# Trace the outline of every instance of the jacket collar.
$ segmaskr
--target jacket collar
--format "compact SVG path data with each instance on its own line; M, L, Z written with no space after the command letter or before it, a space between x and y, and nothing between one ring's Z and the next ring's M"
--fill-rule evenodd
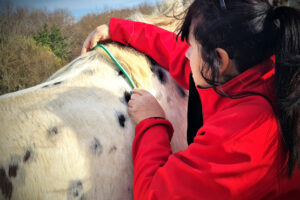
M265 61L260 64L253 67L242 73L231 80L227 82L217 89L222 90L228 95L237 94L244 92L252 92L259 93L265 96L272 102L272 106L274 106L275 94L274 87L274 74L275 70L274 63L274 57L270 57L272 58ZM197 88L199 94L201 99L203 112L203 117L204 123L208 118L212 116L217 112L229 107L230 106L237 103L243 99L232 99L220 95L212 88L205 89L201 89Z

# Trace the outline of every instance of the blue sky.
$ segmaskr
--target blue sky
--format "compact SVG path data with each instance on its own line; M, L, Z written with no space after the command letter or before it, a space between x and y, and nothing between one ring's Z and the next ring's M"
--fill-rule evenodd
M155 3L161 2L161 0L85 0L30 0L10 0L14 7L26 7L30 9L45 9L51 12L56 9L65 9L69 10L74 17L78 20L82 16L88 13L94 12L102 12L108 9L123 8L128 8L136 6L142 3L147 2L148 4L155 5Z

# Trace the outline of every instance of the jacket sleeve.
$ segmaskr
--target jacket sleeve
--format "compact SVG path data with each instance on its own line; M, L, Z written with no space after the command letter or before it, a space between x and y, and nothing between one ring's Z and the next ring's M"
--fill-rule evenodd
M190 46L185 42L181 42L180 37L176 42L176 35L173 33L165 30L156 26L144 23L114 18L111 18L109 27L110 31L111 40L119 42L125 45L129 45L151 57L153 59L160 65L166 69L178 83L186 89L188 89L189 79L189 75L191 71L188 59L185 57L185 53Z
M136 128L136 136L133 145L134 181L133 187L134 199L138 200L143 199L151 200L158 199L195 199L199 200L204 199L208 200L211 199L261 199L276 186L276 176L279 163L277 157L279 148L278 129L276 119L269 119L268 117L262 116L248 127L249 123L249 112L243 116L238 116L230 112L228 113L220 113L220 119L213 119L200 129L192 144L186 150L172 154L170 144L172 129L170 124L167 120L161 119L146 119L139 123ZM232 125L231 121L237 121L237 116L246 122L235 125ZM227 115L228 121L224 121L223 115Z

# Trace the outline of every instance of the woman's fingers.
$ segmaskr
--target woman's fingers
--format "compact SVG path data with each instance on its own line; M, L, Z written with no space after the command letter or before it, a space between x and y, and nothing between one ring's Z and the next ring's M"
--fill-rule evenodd
M84 43L81 51L81 55L83 55L87 53L88 45L89 47L89 42L88 38L87 38Z
M130 100L128 104L128 111L129 115L134 122L138 123L142 120L151 117L161 117L165 118L165 113L159 103L152 94L147 91L142 89L134 89Z
M133 108L133 101L129 101L128 106L129 108Z
M83 47L81 51L81 55L83 55L87 53L90 49L90 45L91 39L93 35L93 31L92 33L90 33L88 37L86 39L83 45Z
M96 46L100 38L98 38L95 36L91 39L90 46L89 48L92 49Z
M142 95L146 93L147 93L147 91L143 89L141 89L137 88L133 90L133 94Z
M83 55L87 53L87 52L91 50L96 46L98 42L110 39L109 29L108 25L100 25L102 26L98 26L93 32L91 32L87 38L84 43L81 51L81 55Z
M89 40L83 47L81 51L81 55L85 55L89 50L89 45L90 47Z

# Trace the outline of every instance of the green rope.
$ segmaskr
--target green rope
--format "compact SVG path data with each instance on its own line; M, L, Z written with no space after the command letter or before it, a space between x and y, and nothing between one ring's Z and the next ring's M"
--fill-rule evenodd
M102 47L110 57L115 63L118 67L124 74L127 79L134 90L136 87L136 85L135 84L126 71L118 62L111 54L103 45L99 44L97 44L92 50L96 49L98 47Z

